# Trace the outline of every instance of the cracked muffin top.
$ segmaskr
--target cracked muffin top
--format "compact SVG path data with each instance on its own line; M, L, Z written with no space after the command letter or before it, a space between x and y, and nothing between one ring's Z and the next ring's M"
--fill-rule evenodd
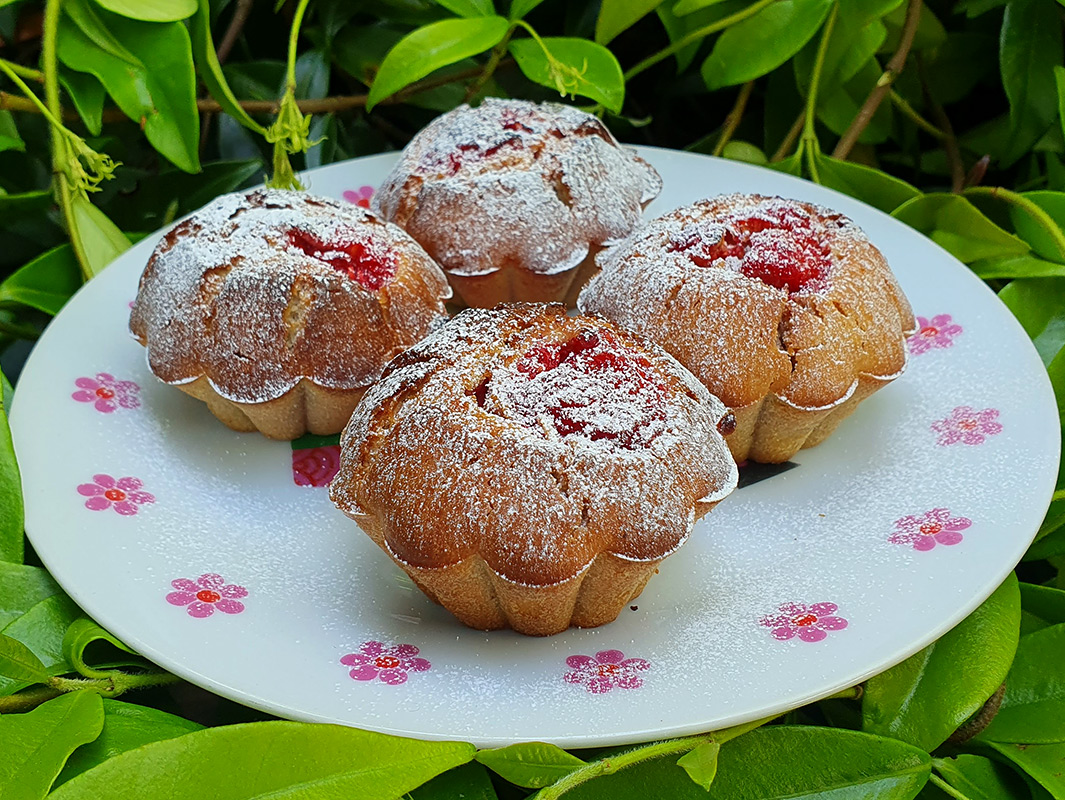
M375 197L374 206L382 216L409 231L449 274L482 275L514 267L546 276L574 268L601 245L624 238L640 219L643 207L659 193L662 183L655 169L619 144L598 118L566 105L490 98L474 109L465 104L437 118L407 145L400 160Z
M358 206L300 192L258 190L222 196L174 227L159 243L144 270L130 320L130 331L146 347L150 369L164 382L183 385L205 375L221 397L243 403L261 403L280 397L305 378L324 388L347 390L372 384L392 357L420 339L447 318L443 303L451 294L440 268L409 235Z
M601 272L584 288L577 303L581 310L600 313L659 342L731 408L746 407L771 392L795 408L826 408L849 396L861 375L887 380L903 371L906 360L905 337L915 327L912 312L884 258L851 219L821 206L776 197L735 194L704 200L669 213L636 230L626 241L598 255Z
M737 471L718 427L730 422L725 407L663 350L605 320L590 316L567 317L563 305L514 304L463 312L442 329L395 359L359 404L342 437L341 469L330 488L331 498L346 514L376 517L391 555L413 567L443 568L479 555L495 573L514 583L545 587L579 575L603 551L634 561L658 560L682 545L698 516L736 487Z

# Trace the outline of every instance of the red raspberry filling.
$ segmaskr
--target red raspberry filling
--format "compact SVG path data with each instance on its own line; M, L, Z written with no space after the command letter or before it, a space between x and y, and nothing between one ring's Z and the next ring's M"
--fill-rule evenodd
M705 231L706 226L689 225L666 246L668 251L685 251L696 266L707 267L717 261L732 257L740 261L739 270L742 274L791 293L807 289L817 289L829 273L831 250L821 228L810 215L799 209L784 207L767 216L727 219Z
M378 290L392 280L396 273L397 263L393 252L378 245L368 238L359 236L352 231L343 231L336 241L324 242L313 234L299 229L290 229L287 234L290 244L314 259L324 262L369 290Z

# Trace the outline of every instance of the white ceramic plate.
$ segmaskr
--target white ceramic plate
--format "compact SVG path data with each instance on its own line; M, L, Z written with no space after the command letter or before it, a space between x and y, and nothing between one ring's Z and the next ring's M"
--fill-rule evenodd
M652 216L717 192L754 191L821 202L851 215L886 254L923 324L939 329L917 338L906 375L866 401L825 444L796 456L798 467L739 490L712 512L618 621L595 630L574 630L546 639L468 630L431 602L329 501L326 489L298 485L290 445L227 430L199 403L152 378L142 349L127 333L127 317L139 275L158 237L142 241L79 292L43 334L21 376L11 417L26 497L26 528L40 557L63 587L94 618L159 665L229 698L290 718L333 722L426 739L460 739L486 746L540 739L571 747L627 743L709 730L795 707L861 681L910 655L954 626L992 592L1024 553L1046 511L1059 458L1058 415L1045 370L1021 327L987 288L951 256L905 225L838 193L768 170L691 154L648 149L640 152L660 171L667 187L647 213ZM382 154L309 172L311 191L357 201L384 178L396 156ZM332 453L296 453L306 484Z

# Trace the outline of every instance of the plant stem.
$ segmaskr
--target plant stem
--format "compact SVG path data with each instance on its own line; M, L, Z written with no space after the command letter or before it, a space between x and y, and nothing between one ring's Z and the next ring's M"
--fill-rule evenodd
M805 108L803 131L802 136L808 158L808 165L812 179L816 182L820 182L815 156L819 151L819 146L816 135L816 108L820 82L828 47L839 9L839 4L838 0L833 5L828 17L823 27L822 33L812 70Z
M783 160L799 138L805 126L806 112L804 109L796 119L792 126L789 130L781 144L770 159L771 163Z
M294 92L296 88L296 67L298 40L305 12L309 4L309 0L300 0L294 15L290 30L287 61L287 85Z
M25 95L28 103L32 106L35 112L43 114L52 126L60 126L61 124L52 114L49 109L45 106L37 96L21 78L18 74L11 70L9 62L0 59L0 71L8 75L8 76Z
M0 715L10 713L20 713L29 711L63 693L59 690L47 687L36 687L18 693L0 698Z
M891 101L900 112L927 133L936 138L942 140L946 138L948 134L944 131L934 125L922 116L896 91L893 88L889 93L889 98Z
M12 72L24 78L38 82L43 84L45 76L43 72L39 70L21 65L4 59L0 59L0 66L6 66L8 71Z
M480 92L495 72L506 53L509 42L516 28L516 24L512 24L502 40L493 48L489 59L477 78L467 89L464 99L468 102Z
M726 118L722 132L712 152L713 156L720 156L723 150L734 134L742 118L747 104L754 87L754 81L749 81L741 87L739 94L733 107Z
M930 773L930 782L942 791L957 800L972 800L968 796L956 789L933 773Z
M234 14L223 38L216 51L216 56L220 65L225 63L243 28L249 16L253 6L254 0L238 0Z
M862 133L869 124L881 102L904 67L918 27L923 0L909 0L899 45L887 64L875 87L870 93L833 152L833 158L846 159Z
M758 0L755 3L729 16L687 34L663 49L639 62L624 74L624 80L627 82L637 75L695 42L752 16L776 0Z

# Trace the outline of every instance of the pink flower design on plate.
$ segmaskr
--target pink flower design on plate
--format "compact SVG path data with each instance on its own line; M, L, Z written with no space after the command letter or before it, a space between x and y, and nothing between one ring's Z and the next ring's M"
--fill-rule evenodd
M917 326L917 331L908 338L909 351L916 356L933 349L943 349L953 346L953 339L964 331L961 326L953 322L950 314L939 314L930 319L920 316L916 316Z
M78 493L88 498L85 502L85 507L94 511L100 511L112 508L120 515L131 516L138 513L139 506L154 503L156 498L151 494L140 490L143 484L140 479L128 476L116 479L106 474L93 475L93 483L80 484L77 488Z
M596 653L594 657L583 655L573 655L566 658L566 663L572 670L562 675L565 682L584 686L589 693L606 693L615 688L626 689L635 689L643 685L643 680L637 673L650 669L651 663L641 658L626 658L621 650L605 650Z
M362 186L357 190L347 190L342 193L344 199L363 208L369 209L371 200L375 192L373 186Z
M935 508L919 516L909 515L895 521L895 531L887 540L894 544L912 545L913 549L920 551L932 550L938 544L948 546L961 542L964 536L959 532L972 526L971 520L963 517L952 517L947 508Z
M937 443L941 446L947 446L959 443L970 445L978 445L983 443L986 437L999 434L1004 427L995 421L999 415L998 409L989 408L978 411L968 406L955 407L949 417L932 423L931 429L939 434Z
M817 642L827 638L827 631L843 630L849 625L847 620L833 614L839 609L836 604L828 602L806 604L789 602L779 605L777 613L765 616L759 621L760 625L771 629L771 635L778 640L787 640L796 636L804 642Z
M205 618L211 616L215 610L228 614L239 614L245 610L245 605L238 600L247 596L248 592L244 587L233 584L226 584L222 576L214 573L200 575L195 581L185 578L174 579L171 584L177 591L169 593L165 598L168 603L175 606L185 606L189 616L196 618Z
M347 654L340 659L340 663L351 667L349 674L352 679L360 681L370 681L377 680L390 685L398 685L407 682L409 672L421 672L428 671L432 665L427 659L417 657L420 649L410 644L402 644L389 646L377 641L368 641L361 645L359 652Z
M96 410L102 413L113 413L117 408L131 409L138 408L141 404L138 395L140 391L139 385L132 381L118 380L112 375L107 373L97 373L95 378L80 377L75 380L75 385L79 388L71 396L75 401L94 404Z
M326 487L338 472L340 464L340 445L326 445L312 448L298 449L292 451L292 466L294 483L300 486Z

